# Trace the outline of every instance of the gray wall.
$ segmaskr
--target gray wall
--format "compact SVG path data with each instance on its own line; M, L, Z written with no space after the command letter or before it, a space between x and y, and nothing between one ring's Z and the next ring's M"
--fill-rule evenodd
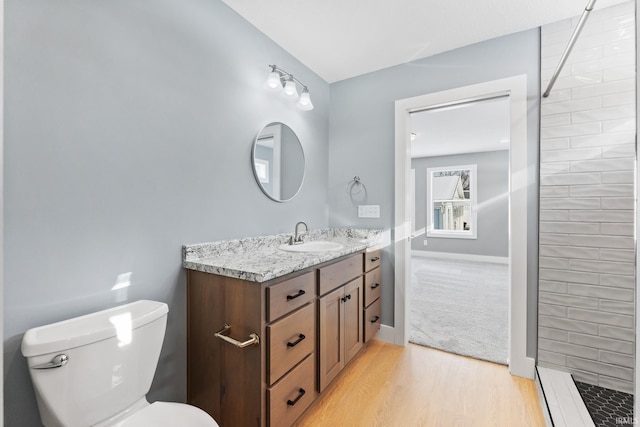
M339 82L331 85L330 145L329 162L329 221L331 226L354 226L379 227L392 231L394 222L394 102L397 100L522 74L528 74L528 160L529 164L528 189L529 206L528 217L528 272L527 355L534 358L536 353L537 254L538 190L537 186L540 85L539 80L539 30L535 29L479 43L427 58ZM377 219L357 219L357 207L344 192L345 184L355 175L360 176L367 188L367 193L360 203L381 204L381 217ZM393 248L386 247L383 258L383 324L393 325L394 276L393 267Z
M426 186L427 168L477 164L477 239L466 239L435 237L426 237L423 233L412 240L412 250L418 250L428 252L441 252L498 257L508 257L508 208L509 170L509 151L497 151L412 159L411 166L415 171L415 204L416 230L424 229L426 223L427 201L427 190ZM428 239L428 245L424 245L424 239Z
M328 84L219 1L118 0L106 1L6 0L5 5L5 152L4 331L5 427L39 426L38 410L24 359L19 350L22 334L29 328L116 305L118 297L111 290L119 274L131 272L131 284L124 302L144 298L168 302L170 311L165 341L150 400L186 400L185 274L181 266L181 244L293 231L296 221L305 220L311 228L327 227ZM260 128L273 121L285 122L298 132L307 156L307 175L300 195L290 203L276 203L264 196L253 177L250 155L252 144ZM297 75L309 88L316 109L306 112L261 87L273 63Z

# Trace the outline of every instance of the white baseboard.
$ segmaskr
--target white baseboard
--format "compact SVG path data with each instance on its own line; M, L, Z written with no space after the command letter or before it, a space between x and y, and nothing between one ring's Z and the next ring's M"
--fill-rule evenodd
M377 339L381 341L386 342L391 344L395 344L394 336L395 336L395 328L387 325L381 324L380 330L379 331L377 335Z
M442 252L433 252L429 251L411 250L411 256L428 258L447 259L464 260L482 262L504 264L509 264L509 257L486 256L482 255L466 254Z
M509 370L511 374L517 376L529 379L535 379L535 372L536 368L535 363L535 359L530 357L526 357L515 359L517 360L510 359L508 363L509 363Z

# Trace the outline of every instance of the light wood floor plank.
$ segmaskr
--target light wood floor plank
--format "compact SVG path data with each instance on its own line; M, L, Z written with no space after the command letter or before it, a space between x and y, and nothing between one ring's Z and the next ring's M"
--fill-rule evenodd
M512 376L504 366L447 353L411 344L404 348L373 340L363 350L345 369L298 421L297 427L342 426L385 426L409 427L414 426L444 427L465 426L482 427L518 426L523 427L544 427L545 423L534 381Z

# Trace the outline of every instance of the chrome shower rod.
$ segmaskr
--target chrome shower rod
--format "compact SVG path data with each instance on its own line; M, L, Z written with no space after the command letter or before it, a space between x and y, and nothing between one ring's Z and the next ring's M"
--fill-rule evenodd
M556 69L549 82L546 90L543 95L545 98L549 96L550 92L558 77L579 35L581 31L585 24L590 12L592 11L595 4L596 0L590 0L582 14L578 23L562 55L559 63Z

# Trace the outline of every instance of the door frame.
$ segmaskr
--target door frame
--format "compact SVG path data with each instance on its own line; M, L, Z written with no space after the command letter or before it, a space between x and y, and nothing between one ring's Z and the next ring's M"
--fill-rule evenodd
M509 338L508 359L509 371L513 375L534 379L535 360L526 356L527 336L527 189L529 172L527 154L527 75L510 77L395 101L395 201L394 246L395 281L394 302L394 344L405 346L408 342L409 324L410 279L411 231L410 172L411 168L409 119L411 112L427 108L436 108L508 94L510 102L509 199Z

